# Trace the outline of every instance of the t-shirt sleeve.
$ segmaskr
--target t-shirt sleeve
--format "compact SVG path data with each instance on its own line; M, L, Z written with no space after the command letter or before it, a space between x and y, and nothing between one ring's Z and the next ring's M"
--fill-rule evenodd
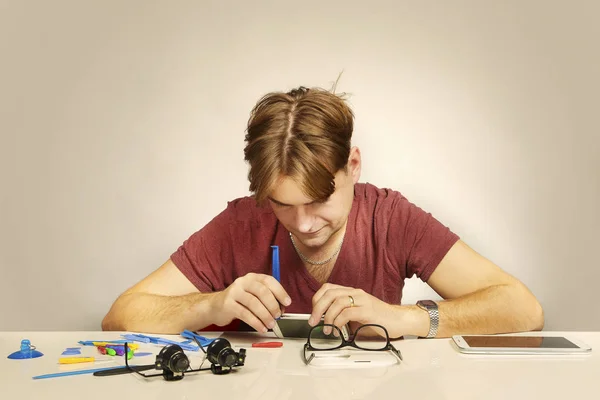
M399 193L394 200L389 223L388 238L388 245L392 250L391 256L402 266L406 268L406 278L410 278L415 275L425 282L429 279L433 272L453 245L459 240L459 236L429 213L409 201Z
M225 286L224 266L232 264L232 241L230 229L232 220L230 207L228 207L202 228L190 236L171 256L171 260L186 277L197 287L200 292L211 292L223 290Z

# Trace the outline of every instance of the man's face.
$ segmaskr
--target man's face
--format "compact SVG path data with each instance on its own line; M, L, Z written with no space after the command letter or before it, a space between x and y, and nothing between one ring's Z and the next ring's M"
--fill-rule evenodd
M271 206L277 218L294 237L307 247L316 248L324 245L334 233L344 227L352 206L354 195L354 185L358 180L360 168L360 157L357 163L350 162L346 172L342 170L335 175L335 192L324 202L318 202L306 196L302 191L300 184L289 177L282 177L269 196Z

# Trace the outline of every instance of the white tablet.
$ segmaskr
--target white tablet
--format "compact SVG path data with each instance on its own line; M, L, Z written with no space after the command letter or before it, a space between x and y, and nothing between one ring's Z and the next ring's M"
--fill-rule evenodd
M454 335L451 340L456 344L460 352L470 354L550 354L554 355L567 354L586 354L591 352L592 348L580 341L572 337L554 336L535 336L529 335L525 336L515 335Z

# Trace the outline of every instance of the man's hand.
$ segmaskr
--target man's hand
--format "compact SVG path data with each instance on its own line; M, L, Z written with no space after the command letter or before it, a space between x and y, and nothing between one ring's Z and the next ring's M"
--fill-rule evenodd
M316 292L312 299L313 309L309 322L311 326L317 325L324 313L324 324L333 324L341 329L346 323L352 322L362 324L378 324L386 327L386 317L390 316L393 312L393 307L360 289L351 288L333 284L326 283ZM324 328L324 333L329 334L328 329ZM357 328L351 325L353 331Z
M234 319L239 319L245 322L259 332L266 332L274 327L275 321L284 311L280 305L287 306L291 305L291 299L280 283L272 276L261 274L250 273L237 279L226 289L216 294L212 301L212 305L214 308L215 324L221 326L229 324Z

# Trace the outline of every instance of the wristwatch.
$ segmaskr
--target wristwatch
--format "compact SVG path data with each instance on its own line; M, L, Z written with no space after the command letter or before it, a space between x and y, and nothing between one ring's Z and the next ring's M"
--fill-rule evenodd
M437 334L439 322L439 317L438 306L434 301L430 300L420 300L415 304L420 308L428 312L430 320L430 326L429 331L426 337L429 338L434 338Z

